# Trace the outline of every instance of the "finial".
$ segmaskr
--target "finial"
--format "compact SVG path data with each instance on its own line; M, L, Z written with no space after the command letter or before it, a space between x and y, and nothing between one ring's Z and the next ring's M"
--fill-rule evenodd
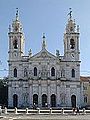
M9 28L9 32L11 32L11 26L10 24L8 30Z
M45 38L45 33L43 33L43 38Z
M45 49L46 47L45 35L45 33L43 33L43 38L42 49Z
M33 56L32 55L32 50L30 48L29 53L29 57Z
M79 25L77 25L77 31L79 34Z
M76 27L75 18L74 20L74 29Z
M60 55L59 50L56 50L56 56L59 57Z
M68 14L70 17L70 21L72 17L72 12L71 8L69 8L70 12Z
M16 20L18 20L19 13L18 12L18 8L16 8Z

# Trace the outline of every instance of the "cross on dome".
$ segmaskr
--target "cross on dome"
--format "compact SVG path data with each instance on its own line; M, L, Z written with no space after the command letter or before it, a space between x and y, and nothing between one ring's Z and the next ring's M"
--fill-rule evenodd
M42 45L42 49L45 49L46 47L46 42L45 37L45 33L43 33L43 37L41 38L43 38Z
M68 14L70 17L70 21L72 17L72 12L71 8L69 8L70 12Z
M18 8L16 8L16 20L18 20L19 14Z

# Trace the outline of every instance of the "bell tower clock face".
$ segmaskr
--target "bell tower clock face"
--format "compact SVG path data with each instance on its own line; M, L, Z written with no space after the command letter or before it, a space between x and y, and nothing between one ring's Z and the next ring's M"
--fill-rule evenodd
M71 54L72 58L74 58L74 54L73 53Z
M17 52L14 52L13 56L16 57L17 57Z
M75 54L73 53L72 52L71 57L74 61L75 57Z

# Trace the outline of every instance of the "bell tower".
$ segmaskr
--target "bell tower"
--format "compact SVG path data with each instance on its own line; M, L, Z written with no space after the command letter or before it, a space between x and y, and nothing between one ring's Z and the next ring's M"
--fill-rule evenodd
M70 13L68 14L69 16L68 22L66 26L66 29L64 35L64 52L65 60L70 61L79 61L79 53L80 55L79 48L79 28L78 24L76 28L75 20L72 19L72 12L70 7Z
M14 60L12 59L16 60L14 59L20 59L21 57L22 55L23 57L24 51L24 35L22 30L22 26L20 21L19 18L18 7L16 13L16 18L15 19L12 23L12 26L9 25L9 34L8 32L9 40L9 53L8 51L9 55L9 60Z

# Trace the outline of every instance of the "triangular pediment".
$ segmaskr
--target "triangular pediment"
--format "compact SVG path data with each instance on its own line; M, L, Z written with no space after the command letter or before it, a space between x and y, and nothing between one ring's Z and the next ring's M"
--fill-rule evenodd
M49 52L45 49L44 50L42 49L41 51L31 57L31 59L38 59L42 58L40 59L45 58L52 59L56 59L57 57Z

